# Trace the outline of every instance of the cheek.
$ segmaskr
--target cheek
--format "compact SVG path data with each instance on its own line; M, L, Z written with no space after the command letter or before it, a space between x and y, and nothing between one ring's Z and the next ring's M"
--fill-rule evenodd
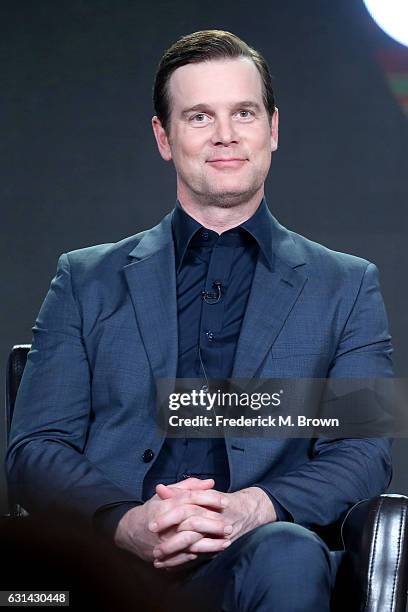
M257 139L259 148L265 151L265 153L266 153L270 152L271 146L271 136L269 130L268 132L262 131L263 132L259 134Z
M202 130L195 129L197 130L188 129L190 130L185 130L179 135L178 142L178 146L180 153L186 156L199 156L203 149L205 145L207 139L205 135Z
M252 161L258 164L266 159L271 149L270 138L270 134L263 127L259 126L259 129L243 130L239 136L240 143L244 152L246 151L252 157Z
M195 147L191 142L187 145L179 148L177 154L177 158L174 158L175 163L177 160L181 166L192 170L202 163L202 149L199 147Z
M257 157L258 157L259 161L262 165L270 163L271 157L271 141L269 133L268 135L264 135L260 136L258 143L258 149L259 153Z

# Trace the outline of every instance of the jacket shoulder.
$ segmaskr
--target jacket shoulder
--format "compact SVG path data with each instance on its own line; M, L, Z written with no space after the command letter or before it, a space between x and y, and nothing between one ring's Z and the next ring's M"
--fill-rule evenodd
M129 252L139 243L146 231L143 231L139 233L125 238L115 243L104 243L85 247L69 251L66 254L71 265L79 265L82 263L94 264L109 258L126 257Z
M292 231L288 230L297 250L301 255L305 263L317 270L328 273L334 274L338 273L342 275L356 274L364 274L367 268L372 262L362 257L347 253L333 250L322 244L318 243Z
M65 256L72 274L77 278L97 278L121 269L130 262L129 255L142 239L148 230L144 230L134 235L125 238L115 243L106 243L94 245L66 252L60 259Z

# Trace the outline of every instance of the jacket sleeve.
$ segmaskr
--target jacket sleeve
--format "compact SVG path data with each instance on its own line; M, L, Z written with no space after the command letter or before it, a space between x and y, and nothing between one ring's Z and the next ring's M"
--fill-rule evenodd
M6 456L6 469L9 488L13 500L21 504L28 512L47 511L59 506L62 510L78 512L90 520L99 507L120 502L140 502L108 479L101 468L91 463L84 453L91 416L91 374L81 332L82 322L79 308L73 291L69 259L65 253L59 259L57 271L33 328L33 340L17 396L10 435L10 441Z
M292 471L278 477L265 478L259 484L270 493L293 518L295 522L309 528L328 525L336 521L356 502L382 493L388 486L392 476L391 459L391 439L385 438L348 438L338 439L320 438L316 440L310 460ZM342 335L328 373L330 378L384 378L393 376L391 357L392 350L385 309L379 286L377 268L371 263L366 268L352 309L344 326Z

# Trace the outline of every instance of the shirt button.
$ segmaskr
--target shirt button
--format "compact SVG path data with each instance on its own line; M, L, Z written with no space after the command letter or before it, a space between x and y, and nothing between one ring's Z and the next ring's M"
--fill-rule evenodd
M183 473L182 476L183 479L187 479L191 477L191 474L187 472L185 473Z
M142 458L145 463L147 463L151 462L154 456L154 452L150 449L146 449L143 453Z
M214 333L210 331L207 331L206 334L207 337L210 343L211 342L214 340Z
M209 232L207 230L203 230L201 235L202 235L203 240L208 240L209 236Z

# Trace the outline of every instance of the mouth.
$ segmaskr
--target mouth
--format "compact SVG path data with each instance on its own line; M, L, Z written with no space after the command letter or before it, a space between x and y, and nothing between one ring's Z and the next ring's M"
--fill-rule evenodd
M206 161L212 166L218 168L238 168L242 166L247 160L243 158L218 158Z

